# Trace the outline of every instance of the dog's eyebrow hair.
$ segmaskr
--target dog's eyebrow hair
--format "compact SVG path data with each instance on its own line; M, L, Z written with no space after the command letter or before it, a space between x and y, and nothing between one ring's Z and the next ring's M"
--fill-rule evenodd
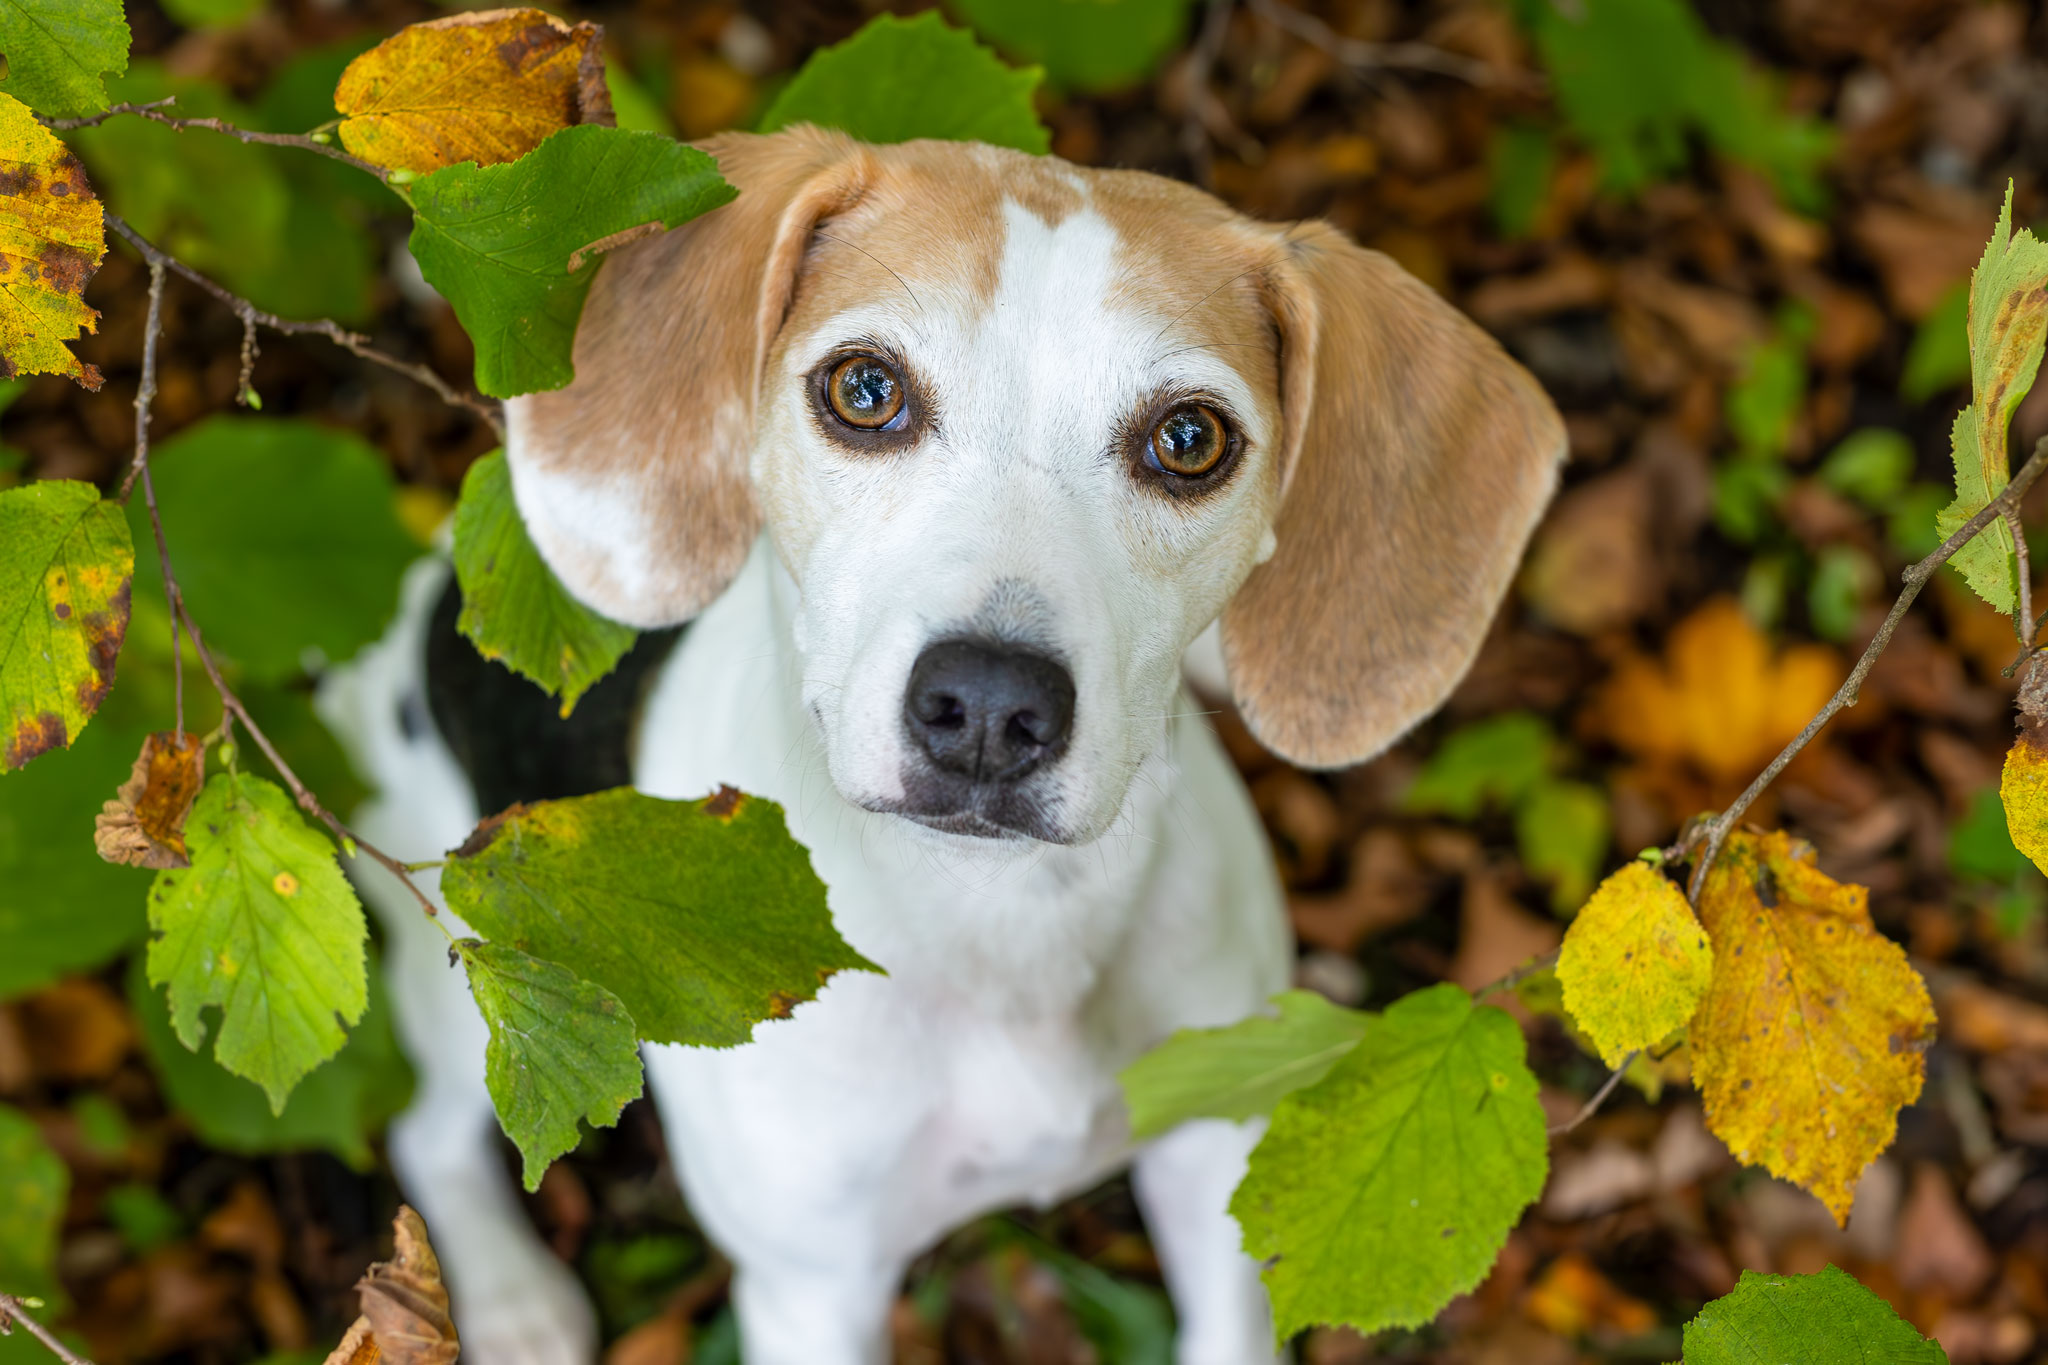
M1193 304L1162 326L1151 340L1155 341L1163 337L1164 333L1194 311L1205 304L1228 286L1261 269L1263 265L1254 265L1218 285Z
M899 273L861 246L818 229L813 229L814 236L849 247L859 252L892 275L910 298L922 317L923 312L921 303Z

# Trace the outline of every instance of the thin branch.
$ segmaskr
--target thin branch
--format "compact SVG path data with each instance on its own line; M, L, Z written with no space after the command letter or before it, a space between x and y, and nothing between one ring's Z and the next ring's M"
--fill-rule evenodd
M149 433L152 406L157 390L157 352L161 331L161 308L166 269L161 262L151 261L147 316L139 386L135 400L135 453L118 495L125 504L139 475L142 481L145 503L153 526L160 528L161 522L148 465ZM185 745L182 652L179 639L180 624L174 611L171 620L171 647L174 677L174 735L181 750ZM156 540L162 577L167 585L175 583L165 541L159 530Z
M1481 87L1501 86L1504 80L1486 63L1422 42L1374 43L1342 35L1318 17L1275 0L1248 0L1251 11L1301 40L1324 51L1342 65L1361 72L1394 69L1422 70L1453 77Z
M1504 976L1472 993L1475 999L1507 991L1511 991L1523 981L1555 967L1558 960L1558 950L1552 950L1519 966Z
M120 103L91 116L43 120L51 130L64 131L93 127L117 116L135 116L181 131L196 129L224 134L246 143L294 147L313 152L356 168L387 183L391 170L352 155L328 143L306 135L273 133L244 129L213 117L182 118L163 112L177 100L174 96L145 103Z
M93 1365L89 1361L70 1350L59 1339L24 1310L24 1298L0 1292L0 1336L8 1335L15 1324L23 1327L58 1357L66 1365Z
M1706 828L1704 844L1688 884L1687 895L1694 904L1728 834L1750 806L1793 759L1842 708L1856 703L1862 684L1909 607L1937 570L1986 527L2015 508L2036 479L2048 468L2048 436L2037 442L2033 454L1997 496L1923 560L1907 568L1902 575L1904 586L1896 602L1848 676L1829 701L1761 773L1728 809L1716 816Z
M465 407L487 423L502 441L505 432L499 406L477 395L457 389L424 364L404 361L374 347L368 337L348 330L330 319L304 321L290 320L262 310L151 244L116 214L106 212L105 223L126 240L153 266L158 264L198 285L234 312L248 329L258 325L286 335L321 335L359 357L406 376L427 387L452 406ZM245 347L244 390L254 354Z
M1550 1136L1559 1136L1570 1133L1594 1115L1617 1088L1628 1069L1639 1055L1639 1051L1630 1051L1613 1070L1599 1090L1595 1092L1572 1118L1565 1123L1551 1126L1547 1131Z
M2027 625L2033 620L2029 552L2017 503L2007 503L2004 514L2004 519L2014 542L2018 584L2018 605L2013 617L2013 624L2020 648L2024 651L2032 647L2034 637L2027 632Z

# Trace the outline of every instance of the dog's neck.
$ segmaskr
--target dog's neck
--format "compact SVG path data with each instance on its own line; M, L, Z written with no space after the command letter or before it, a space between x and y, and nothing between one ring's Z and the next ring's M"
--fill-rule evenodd
M1058 846L1030 840L986 840L933 832L901 817L868 812L845 801L830 781L823 744L802 702L803 657L795 640L802 593L764 538L726 594L693 625L649 697L641 735L665 738L639 746L635 783L657 795L687 798L724 781L778 801L828 887L837 925L849 942L900 981L910 979L1008 1013L1070 1012L1121 941L1160 846L1159 829L1172 810L1178 775L1171 755L1179 727L1203 722L1185 716L1169 723L1163 748L1145 762L1108 834L1084 846Z

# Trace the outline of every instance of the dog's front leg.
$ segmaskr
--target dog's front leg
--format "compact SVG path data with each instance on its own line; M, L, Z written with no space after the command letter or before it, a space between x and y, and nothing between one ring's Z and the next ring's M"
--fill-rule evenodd
M1270 1312L1256 1263L1241 1250L1241 1231L1226 1209L1231 1195L1244 1173L1248 1154L1264 1130L1263 1120L1239 1124L1218 1119L1187 1122L1142 1149L1134 1162L1133 1184L1178 1315L1177 1365L1248 1365L1275 1360Z
M741 1264L736 1270L732 1292L746 1365L886 1365L892 1355L888 1316L904 1271L901 1265L814 1264L798 1266L779 1259L771 1263Z

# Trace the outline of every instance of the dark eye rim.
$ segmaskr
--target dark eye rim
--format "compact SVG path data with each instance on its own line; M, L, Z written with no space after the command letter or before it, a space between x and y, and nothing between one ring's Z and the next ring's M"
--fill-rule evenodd
M1165 395L1149 405L1131 426L1129 445L1134 476L1174 498L1203 496L1225 485L1241 462L1246 443L1241 426L1229 404L1210 394L1182 392ZM1220 427L1224 444L1222 452L1210 468L1196 475L1168 468L1159 459L1152 441L1160 425L1178 410L1192 407L1206 410Z
M887 346L865 338L857 338L832 349L810 371L805 381L813 421L822 437L850 451L867 455L901 450L918 442L933 425L935 416L931 399L917 373ZM831 380L843 364L863 358L882 364L895 376L902 401L897 412L883 425L868 428L853 424L840 415L831 400Z

